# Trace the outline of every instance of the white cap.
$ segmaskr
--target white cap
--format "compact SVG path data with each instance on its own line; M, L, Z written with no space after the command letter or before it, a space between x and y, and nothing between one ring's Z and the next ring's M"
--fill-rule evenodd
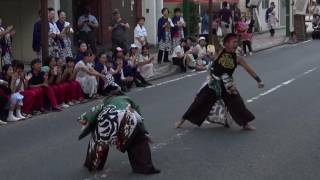
M139 47L135 44L131 44L130 48L133 49L133 48L137 48Z
M203 40L207 40L206 39L205 37L201 37L200 36L199 41Z
M117 47L116 50L118 51L122 51L124 50L120 47Z

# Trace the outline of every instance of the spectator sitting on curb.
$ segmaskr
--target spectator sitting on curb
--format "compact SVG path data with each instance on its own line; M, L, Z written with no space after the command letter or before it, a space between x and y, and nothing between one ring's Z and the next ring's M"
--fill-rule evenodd
M103 52L104 53L100 53L98 57L98 61L95 64L95 70L105 76L105 79L103 79L99 78L98 89L98 93L104 96L114 92L119 91L121 90L120 86L116 83L115 82L113 76L116 72L112 67L113 65L112 58L105 53Z
M65 103L66 99L66 93L68 89L68 87L61 83L62 79L62 69L57 66L57 59L52 57L48 57L46 60L46 64L49 68L48 77L48 82L49 84L53 89L54 90L58 105L62 107L63 108L67 108L70 106Z
M3 66L2 70L2 74L0 78L2 81L6 81L7 86L5 88L6 94L8 95L9 99L9 113L7 118L7 122L15 122L26 118L21 114L21 108L23 104L23 97L20 93L18 90L18 92L14 91L18 88L16 86L16 82L20 82L21 78L17 75L19 74L13 72L13 69L11 65L9 64L7 64ZM16 116L14 113L16 110ZM22 80L21 84L23 82Z
M84 55L83 59L76 64L75 67L76 81L78 81L80 83L82 90L84 93L86 98L90 99L92 98L96 98L97 96L97 92L98 84L97 79L98 77L105 78L104 76L99 73L95 70L94 69L92 64L94 57L94 56L90 50L89 50L85 52Z
M199 38L199 42L196 46L195 49L196 55L197 53L196 66L196 70L199 71L205 70L210 61L210 57L209 59L207 52L206 41L205 37L201 37Z
M142 46L142 53L139 59L138 60L138 69L142 77L143 77L147 79L152 77L153 75L154 77L154 64L153 66L154 57L151 57L149 52L149 48L146 44L145 46Z
M26 118L30 118L30 116L26 115L26 117L22 114L22 110L21 108L25 106L26 103L28 105L29 102L26 101L30 101L33 102L37 99L36 98L32 93L31 91L26 90L26 80L31 77L25 77L24 74L24 65L21 61L16 61L13 66L13 74L11 80L11 85L10 87L13 94L11 96L11 101L12 103L10 109L12 111L13 111L15 106L16 110L16 117L20 119L21 120ZM12 112L9 111L9 117L7 118L10 118Z
M114 78L116 83L121 86L122 91L127 92L129 91L132 85L133 81L133 77L131 76L125 76L125 70L128 69L128 65L125 60L125 56L123 48L117 47L114 52L113 54L114 64L116 71L115 75L114 73Z
M146 81L141 75L139 71L138 70L138 63L140 56L139 51L138 53L138 48L135 44L131 44L129 55L128 64L129 69L127 69L127 72L125 70L125 76L128 74L126 73L130 74L131 77L132 75L134 79L134 83L135 83L137 87L145 87L151 84Z
M62 82L69 84L69 87L66 95L68 99L69 103L69 105L72 105L77 104L81 102L84 102L84 95L82 91L81 86L79 82L75 80L75 76L74 65L75 67L74 59L71 57L67 57L66 59L66 63L63 69L62 80Z
M192 62L195 62L195 58L196 60L198 56L197 55L195 47L196 47L197 43L196 38L192 37L188 37L187 39L187 43L185 47L184 48L184 52L189 55L192 60Z
M41 60L37 59L36 59L31 62L31 72L28 73L31 77L29 81L28 82L28 86L31 90L37 94L42 94L36 97L39 99L34 103L39 106L38 107L41 112L45 112L45 107L44 105L46 104L44 98L48 98L50 103L50 107L55 111L61 111L61 110L58 106L57 98L53 88L49 85L49 67L46 66L42 67L42 65Z
M83 59L84 56L82 55L88 50L88 46L86 42L83 41L79 43L79 49L77 55L76 55L74 60L75 64L79 62L79 61Z
M186 46L187 42L187 40L185 39L181 39L180 46L179 44L176 48L175 46L172 57L173 64L179 66L182 72L186 72L187 70L187 66L190 64L191 60L189 56L184 52L184 47Z

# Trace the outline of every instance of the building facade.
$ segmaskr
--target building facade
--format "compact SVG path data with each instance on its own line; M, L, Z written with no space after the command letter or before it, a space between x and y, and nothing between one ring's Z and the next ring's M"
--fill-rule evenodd
M67 19L73 26L76 29L78 17L80 16L84 8L88 8L91 10L92 14L96 16L101 26L96 31L98 46L103 49L107 49L111 47L111 32L107 29L111 22L113 9L118 8L123 18L127 20L131 27L128 36L129 42L133 42L133 32L136 22L137 17L142 16L142 2L144 1L144 6L148 9L158 16L158 12L153 7L151 1L158 5L163 4L156 0L48 0L48 7L52 7L56 10L60 9L66 11L67 15ZM16 31L13 41L13 55L15 59L19 59L27 63L31 62L32 59L36 57L34 52L32 50L32 36L34 23L39 20L38 10L40 9L40 0L0 0L0 17L2 18L4 27L5 26L13 25ZM153 18L149 18L149 13L144 13L150 21L147 28L156 29L151 25L151 20L153 24L155 20ZM77 32L74 36L76 43ZM78 44L74 43L75 47Z

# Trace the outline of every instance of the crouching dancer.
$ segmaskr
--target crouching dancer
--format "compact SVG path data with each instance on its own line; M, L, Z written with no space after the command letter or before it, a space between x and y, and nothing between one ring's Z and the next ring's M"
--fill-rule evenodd
M255 128L248 123L255 119L253 114L247 109L243 100L235 86L233 80L233 75L235 70L238 65L242 66L257 82L259 88L263 88L264 84L251 67L245 61L245 60L237 56L235 52L237 47L237 36L234 34L228 34L224 40L224 48L223 50L212 64L210 70L210 74L208 83L203 86L193 102L185 114L183 115L182 120L176 123L176 127L180 128L185 121L187 120L196 125L201 126L208 116L212 108L218 100L222 99L230 114L235 122L245 130L255 130Z
M84 125L85 125L79 138L80 140L91 133L91 139L88 146L87 154L84 166L90 170L102 170L107 159L109 148L110 145L114 145L119 151L123 152L127 151L132 170L134 173L147 174L152 174L161 173L153 165L151 158L151 152L149 144L149 136L144 126L143 119L140 112L139 107L135 102L128 97L123 95L115 96L116 95L106 97L101 104L94 107L89 111L81 115L79 122Z

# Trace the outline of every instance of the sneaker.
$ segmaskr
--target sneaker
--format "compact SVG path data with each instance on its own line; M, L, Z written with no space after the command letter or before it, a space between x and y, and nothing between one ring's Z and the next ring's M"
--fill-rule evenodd
M75 100L71 103L75 104L73 105L80 104L82 100Z
M32 118L32 115L30 114L22 113L23 116L27 118Z
M57 107L53 107L52 110L58 112L62 111L61 108Z
M21 120L23 120L27 118L21 114L18 114L16 117L20 119Z
M16 122L22 119L19 118L14 116L11 117L8 117L7 120L7 122Z
M7 123L7 122L0 120L0 125L6 125Z
M75 104L71 101L69 102L68 103L69 106L73 106Z
M254 54L251 52L249 52L249 55L252 56Z
M64 103L60 106L65 109L70 107L70 106Z

